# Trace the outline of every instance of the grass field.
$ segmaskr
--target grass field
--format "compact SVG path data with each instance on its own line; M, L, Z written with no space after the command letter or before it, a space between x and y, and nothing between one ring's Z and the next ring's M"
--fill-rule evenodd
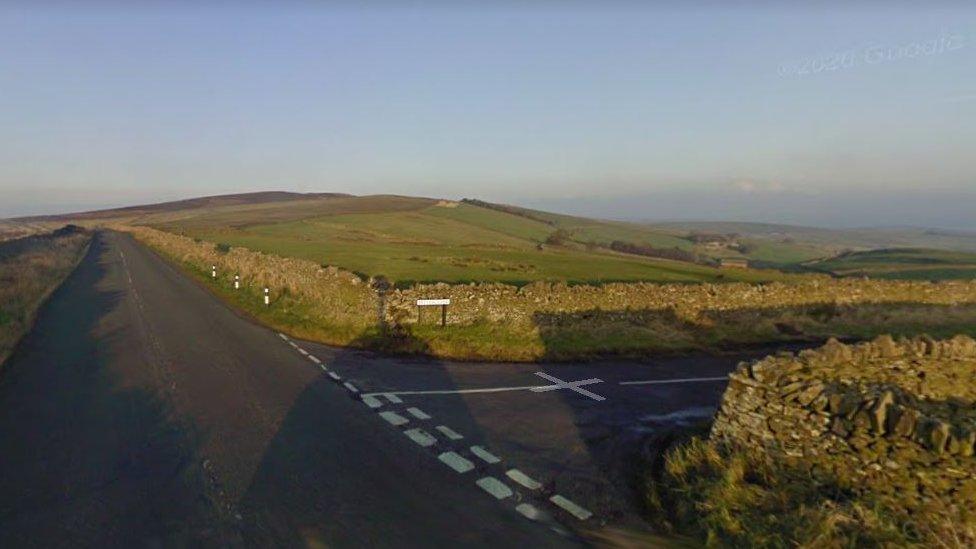
M687 240L624 223L600 222L550 214L559 220L550 222L469 204L400 197L345 198L202 212L156 221L151 224L174 233L290 257L301 258L370 275L384 275L402 284L418 281L501 281L518 284L537 280L556 280L578 283L639 280L692 282L734 280L756 281L784 278L773 271L722 270L698 264L621 254L595 246L585 246L584 241L604 243L623 238L664 246L691 245ZM571 232L571 238L562 245L545 244L546 239L559 228Z
M874 278L932 280L938 280L976 278L976 254L971 253L919 248L898 248L849 253L826 260L813 263L809 266L822 270L829 271L842 276L866 276Z

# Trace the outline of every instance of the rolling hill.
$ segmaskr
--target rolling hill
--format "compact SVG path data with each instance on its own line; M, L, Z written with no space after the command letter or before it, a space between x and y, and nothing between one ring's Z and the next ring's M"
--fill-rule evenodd
M458 202L429 198L388 195L356 196L334 193L265 192L197 198L166 203L18 220L14 224L66 222L89 224L119 223L145 225L204 240L305 259L370 275L384 275L402 284L419 281L503 281L513 283L548 280L582 283L617 281L677 281L768 280L790 276L770 269L790 272L812 270L842 275L855 272L867 276L973 277L970 258L956 257L960 262L940 263L938 274L929 269L882 268L881 256L873 256L872 269L858 271L858 256L844 255L869 249L878 243L935 239L947 244L964 245L970 236L906 230L864 230L850 231L751 223L639 223L591 219L469 199ZM744 258L764 270L715 268L721 258Z
M827 260L812 262L807 266L820 270L827 271L840 276L867 276L873 278L887 278L933 280L968 278L976 278L976 254L923 248L892 248L846 253Z

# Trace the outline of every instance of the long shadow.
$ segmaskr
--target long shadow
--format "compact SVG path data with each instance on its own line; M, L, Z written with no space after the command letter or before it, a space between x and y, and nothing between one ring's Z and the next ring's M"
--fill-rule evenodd
M124 306L122 291L105 288L110 264L107 247L100 235L95 236L86 257L40 311L34 328L17 347L0 377L0 546L116 546L181 545L222 540L218 523L207 500L204 475L195 460L200 433L174 419L168 401L140 377L145 367L124 350L124 326L113 322L113 312Z
M429 402L407 399L401 405L385 401L380 411L393 411L411 420L404 428L393 428L323 373L298 395L264 454L248 488L237 505L244 517L244 536L249 546L430 547L450 546L493 547L525 543L550 546L560 541L551 532L518 516L514 511L499 514L498 503L476 488L473 482L485 474L500 475L501 470L488 472L485 464L475 463L478 469L458 476L436 458L440 453L453 450L474 460L467 447L485 438L459 396L439 396L436 411ZM424 358L398 358L348 349L332 349L326 364L354 383L368 384L378 369L404 368L403 383L410 389L411 372L423 372L423 383L445 388L457 386L442 362ZM426 449L410 441L401 431L420 427L436 437L438 443ZM434 429L441 422L463 433L464 440L450 441ZM435 417L427 421L416 419L405 410L410 406L420 407ZM400 341L398 348L422 348L421 341ZM398 330L392 337L413 339L408 330ZM437 410L451 408L450 418Z

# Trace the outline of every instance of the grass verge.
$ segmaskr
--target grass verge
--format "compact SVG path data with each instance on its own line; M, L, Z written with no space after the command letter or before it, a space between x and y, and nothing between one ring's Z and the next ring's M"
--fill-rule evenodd
M0 366L4 363L19 341L31 328L37 311L50 294L55 290L85 255L90 241L90 233L67 229L61 229L50 234L32 236L0 243Z

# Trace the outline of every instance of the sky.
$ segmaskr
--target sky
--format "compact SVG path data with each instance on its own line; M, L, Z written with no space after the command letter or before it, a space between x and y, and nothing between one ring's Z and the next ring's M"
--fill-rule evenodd
M210 3L168 2L112 3L0 2L0 217L74 211L198 196L264 190L397 194L452 198L470 197L600 217L627 219L700 219L779 222L826 226L911 225L976 229L976 16L976 3L818 3L813 8L772 4L551 2Z

